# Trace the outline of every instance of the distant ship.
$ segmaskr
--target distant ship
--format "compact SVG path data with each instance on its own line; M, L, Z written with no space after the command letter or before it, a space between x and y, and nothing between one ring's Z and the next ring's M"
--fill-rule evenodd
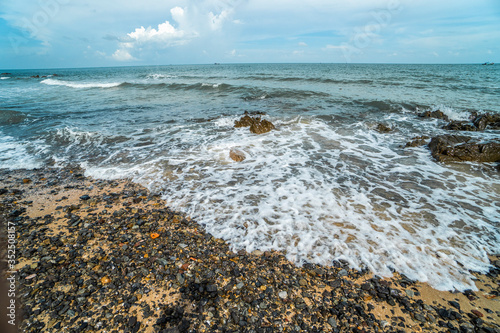
M486 62L481 65L494 65L494 63L492 62Z

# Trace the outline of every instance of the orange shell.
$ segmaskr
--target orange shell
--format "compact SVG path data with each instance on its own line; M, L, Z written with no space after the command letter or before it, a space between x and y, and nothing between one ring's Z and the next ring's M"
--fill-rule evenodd
M159 237L160 235L157 233L151 233L150 237L153 239L155 239Z

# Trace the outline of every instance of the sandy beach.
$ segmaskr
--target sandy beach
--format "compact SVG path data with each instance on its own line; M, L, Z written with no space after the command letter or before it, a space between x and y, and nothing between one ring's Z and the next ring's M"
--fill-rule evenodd
M13 274L16 278L16 327L19 332L500 332L499 257L491 256L492 270L485 275L475 273L477 290L464 292L438 291L423 283L412 281L396 272L392 278L381 278L368 272L351 269L345 262L335 262L328 267L309 264L299 267L286 260L280 252L232 252L228 243L205 232L203 227L181 212L172 211L161 197L127 180L107 181L84 177L82 169L0 170L0 215L2 227L2 280ZM15 225L15 270L9 269L7 245L9 225ZM2 323L8 318L2 314Z

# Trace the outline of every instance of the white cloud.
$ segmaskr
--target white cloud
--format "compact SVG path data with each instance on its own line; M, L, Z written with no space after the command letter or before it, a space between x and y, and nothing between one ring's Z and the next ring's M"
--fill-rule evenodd
M158 43L166 43L167 45L176 41L182 43L185 41L180 41L187 35L184 31L177 29L170 24L168 20L163 23L159 24L157 29L155 29L150 26L147 29L142 26L140 28L136 28L135 31L127 34L134 42L143 43L153 42Z
M306 47L309 45L304 42L299 42L298 45L301 46Z
M221 29L222 25L223 25L224 21L228 20L232 13L232 12L231 8L227 10L222 10L220 14L217 15L212 12L211 11L208 15L209 19L209 24L212 30L217 30Z
M132 56L127 50L121 49L117 49L112 56L112 58L118 61L127 61L138 60Z

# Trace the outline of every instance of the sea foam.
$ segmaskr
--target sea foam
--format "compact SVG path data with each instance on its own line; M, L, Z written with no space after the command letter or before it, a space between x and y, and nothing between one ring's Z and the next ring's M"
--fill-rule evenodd
M393 135L380 134L361 122L336 128L317 118L272 119L278 130L258 136L249 132L247 128L230 129L235 117L222 117L206 126L180 125L175 128L162 128L155 138L158 149L147 161L104 167L86 165L88 175L106 178L128 177L162 193L170 205L185 210L205 226L209 232L230 242L233 249L283 250L288 258L298 264L311 262L328 265L335 259L345 259L355 268L365 267L380 275L389 276L396 270L411 278L426 282L441 290L475 288L469 269L485 272L489 269L487 251L500 252L500 234L494 223L500 219L500 211L490 208L497 195L498 176L493 181L479 172L466 174L458 168L449 168L436 163L425 148L405 150L399 147L402 133ZM243 152L247 158L238 164L229 158L229 151L234 148ZM386 120L403 121L408 117L402 113L400 120L388 116Z
M68 87L81 89L84 88L109 88L116 87L122 84L121 82L105 82L107 83L101 82L88 82L84 83L78 82L73 82L61 80L51 79L46 79L41 81L41 83L54 86L64 86Z

